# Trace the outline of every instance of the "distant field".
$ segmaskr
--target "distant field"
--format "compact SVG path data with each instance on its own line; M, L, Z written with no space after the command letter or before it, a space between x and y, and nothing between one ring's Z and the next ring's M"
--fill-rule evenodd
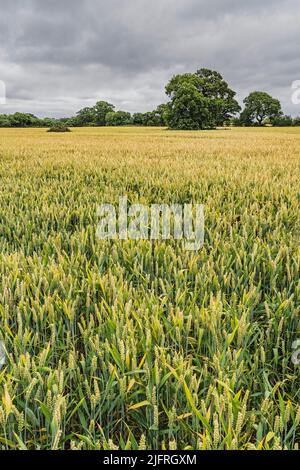
M0 337L7 350L8 358L0 373L0 449L114 449L177 449L294 449L300 442L300 368L292 363L292 345L300 336L300 128L239 129L193 132L178 132L155 128L92 128L74 130L69 134L50 134L40 129L0 129ZM206 218L205 246L200 252L188 252L176 241L129 241L97 241L95 234L97 222L96 209L99 203L117 203L121 195L127 195L131 203L204 203Z

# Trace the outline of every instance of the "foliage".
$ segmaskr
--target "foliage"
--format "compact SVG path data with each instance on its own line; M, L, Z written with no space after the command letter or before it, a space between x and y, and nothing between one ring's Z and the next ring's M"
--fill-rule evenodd
M300 442L299 367L291 363L292 343L299 338L300 268L299 223L300 135L298 129L239 129L212 131L208 134L144 128L117 129L105 128L93 129L76 129L62 139L46 139L44 130L1 129L0 190L0 337L7 349L7 364L0 370L0 448L5 449L275 449L296 449ZM200 252L187 252L179 241L98 241L95 235L97 222L96 207L102 203L118 204L119 195L126 193L131 203L204 203L206 215L205 245Z
M200 69L194 74L189 73L181 75L177 75L173 77L166 87L166 93L171 98L166 115L167 122L170 128L176 129L202 129L213 128L217 126L221 126L240 110L240 106L234 98L236 93L230 89L228 85L223 78L218 72L207 69Z
M278 116L274 117L270 120L271 124L276 127L290 127L294 125L294 121L292 117L291 116L281 115L283 116Z
M300 118L293 118L289 116L283 116L280 102L264 92L252 92L244 101L245 107L239 117L235 117L241 109L235 98L236 93L232 90L219 72L205 68L201 68L195 73L187 73L174 76L166 86L166 92L170 100L168 103L159 105L152 111L141 113L136 113L132 116L126 111L115 111L115 106L105 101L98 101L93 107L86 107L77 112L76 116L58 119L48 118L39 118L29 113L17 113L10 115L0 115L0 127L49 127L57 125L64 125L68 127L113 126L134 125L141 126L158 127L168 126L172 129L193 130L210 129L225 125L242 126L254 126L268 123L276 127L287 127L300 125Z
M95 113L93 108L85 107L76 113L76 119L79 126L83 126L93 124L91 123L95 123Z
M93 109L94 109L95 117L95 124L98 126L105 126L106 124L106 117L108 114L113 112L115 108L114 105L111 104L104 101L101 101L97 102Z
M104 101L98 101L96 105L90 108L86 107L81 110L77 113L77 121L79 125L85 125L106 126L106 115L114 111L114 105Z
M233 116L241 110L239 105L235 98L236 93L230 89L227 83L223 78L220 73L204 68L202 68L195 73L200 79L200 90L203 96L210 99L211 112L214 117L217 126L221 126Z
M12 123L11 122L10 117L11 116L7 115L2 114L1 116L0 114L0 129L1 127L8 128L6 127L11 127Z
M110 112L106 115L105 119L107 127L108 126L120 126L129 125L132 123L131 114L124 111L118 111L116 112Z
M27 127L34 126L34 125L38 119L37 117L32 114L29 114L17 112L11 115L0 115L0 127Z
M42 118L37 117L32 114L24 113L13 113L15 114L8 115L4 114L0 116L0 128L3 127L50 127L56 125L64 124L68 125L72 124L69 118L64 119Z
M270 95L264 92L255 91L249 94L249 96L244 99L245 108L241 114L241 120L245 125L254 124L262 125L267 118L271 120L277 118L282 114L280 101L271 97Z
M167 108L169 107L165 104L160 104L154 111L145 113L135 113L133 116L132 120L133 124L137 125L148 126L160 126L162 127L166 125L166 117L165 119Z
M209 108L209 99L204 97L198 90L192 80L189 82L183 82L173 90L171 101L168 106L166 114L166 118L168 125L171 129L191 130L196 130L213 127L214 125Z
M300 126L300 117L297 117L293 119L293 125L296 126Z

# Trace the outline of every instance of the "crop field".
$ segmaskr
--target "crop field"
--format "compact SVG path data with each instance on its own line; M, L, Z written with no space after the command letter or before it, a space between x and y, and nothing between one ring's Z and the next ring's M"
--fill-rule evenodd
M50 134L42 129L1 129L0 137L0 338L6 350L6 362L0 370L0 449L297 449L300 442L300 366L292 362L293 344L300 336L300 128L235 129L193 132L168 131L162 128L124 128L75 129L70 134ZM102 203L116 204L124 194L131 203L199 203L205 205L205 245L200 251L186 252L181 241L141 241L97 240L97 206Z

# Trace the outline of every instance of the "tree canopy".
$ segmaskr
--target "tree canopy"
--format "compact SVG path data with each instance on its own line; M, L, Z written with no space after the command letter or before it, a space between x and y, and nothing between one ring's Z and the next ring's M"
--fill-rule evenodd
M114 105L104 101L98 101L92 108L86 107L77 112L77 118L79 125L85 125L106 126L106 114L113 112L115 108Z
M174 76L166 86L166 92L170 99L166 115L167 122L170 128L187 129L207 129L222 125L237 113L241 109L235 98L236 93L231 89L228 84L218 72L206 68L202 68L195 73L188 73Z
M130 125L132 122L131 114L127 112L123 111L119 111L115 112L111 111L112 112L107 113L105 119L106 125L109 126L119 126Z
M278 117L282 115L281 106L280 101L272 97L265 92L255 91L251 93L244 100L245 107L241 115L240 119L242 124L248 125L255 124L262 125L266 119L273 120Z
M209 108L209 100L202 95L194 84L194 79L188 80L190 79L181 81L180 85L175 84L174 89L171 94L171 101L168 106L166 113L166 120L169 127L173 129L194 130L204 129L209 127L213 127L212 118Z

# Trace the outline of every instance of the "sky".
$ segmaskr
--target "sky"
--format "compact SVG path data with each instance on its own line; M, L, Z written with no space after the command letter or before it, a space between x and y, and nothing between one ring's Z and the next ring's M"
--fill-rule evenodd
M116 108L132 112L142 112L151 110L166 100L164 88L170 78L177 73L193 72L202 67L218 70L235 91L240 102L253 90L265 91L281 100L285 113L300 116L300 104L292 104L292 83L300 78L300 0L95 0L0 0L0 113L30 112L40 116L71 116L84 106L93 106L96 101L103 100L113 103ZM1 92L4 82L6 89L6 104L1 103Z

